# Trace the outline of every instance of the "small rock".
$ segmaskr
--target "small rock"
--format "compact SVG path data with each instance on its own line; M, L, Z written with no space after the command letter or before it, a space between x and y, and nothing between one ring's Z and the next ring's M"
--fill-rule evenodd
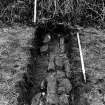
M47 34L44 39L43 42L46 43L50 41L51 37L49 34Z
M58 66L62 67L63 65L63 59L59 57L56 57L55 64Z
M42 52L44 52L48 50L48 45L45 45L41 47L40 50Z
M69 80L65 78L66 79L60 79L58 82L58 93L63 93L61 92L65 93L69 93L71 91L72 87L72 86Z
M53 61L52 60L49 64L48 68L48 72L50 70L55 70L55 66Z

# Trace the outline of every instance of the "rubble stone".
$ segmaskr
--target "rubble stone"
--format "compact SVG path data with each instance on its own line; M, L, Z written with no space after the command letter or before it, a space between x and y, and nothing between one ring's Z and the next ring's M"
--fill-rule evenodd
M58 84L58 88L57 91L58 89L58 94L66 93L69 94L69 93L72 88L72 86L69 80L65 78L66 79L61 79L59 80L57 86Z

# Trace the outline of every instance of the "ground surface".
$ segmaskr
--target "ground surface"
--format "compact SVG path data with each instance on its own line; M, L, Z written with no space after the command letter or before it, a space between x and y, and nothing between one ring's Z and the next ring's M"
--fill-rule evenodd
M86 28L88 29L84 29L84 33L82 33L81 37L81 41L83 50L84 58L86 70L86 72L89 76L89 80L88 84L90 88L91 86L91 91L87 94L85 94L85 97L89 100L87 101L91 104L89 105L104 105L105 103L105 35L104 31L99 31L93 28Z
M9 103L6 105L15 105L17 101L16 100L16 99L18 96L15 89L15 84L16 82L21 80L22 78L22 74L27 71L27 68L26 68L29 61L30 54L31 53L27 50L33 46L31 46L31 42L33 35L33 30L30 28L25 28L27 27L22 28L18 27L6 28L0 29L0 98L0 105L4 105L4 103Z

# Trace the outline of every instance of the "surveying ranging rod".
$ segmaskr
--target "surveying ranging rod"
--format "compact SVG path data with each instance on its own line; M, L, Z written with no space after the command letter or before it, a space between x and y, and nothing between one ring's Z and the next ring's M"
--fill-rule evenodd
M86 83L86 80L85 69L83 57L82 50L80 42L79 33L77 31L77 36L79 49L81 61L81 63L83 75L85 81Z
M34 23L36 23L36 18L37 6L37 0L34 0Z

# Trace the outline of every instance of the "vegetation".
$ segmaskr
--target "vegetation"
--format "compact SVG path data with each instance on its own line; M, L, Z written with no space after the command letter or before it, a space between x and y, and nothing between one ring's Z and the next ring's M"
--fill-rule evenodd
M38 0L37 3L37 22L42 22L50 20L61 22L63 22L70 23L74 25L77 24L83 26L89 26L87 25L93 26L97 26L102 27L104 26L105 18L105 4L104 0L61 0ZM26 23L28 24L33 22L34 4L34 0L8 0L8 3L7 0L1 0L0 3L0 17L1 23L11 24L18 23Z

